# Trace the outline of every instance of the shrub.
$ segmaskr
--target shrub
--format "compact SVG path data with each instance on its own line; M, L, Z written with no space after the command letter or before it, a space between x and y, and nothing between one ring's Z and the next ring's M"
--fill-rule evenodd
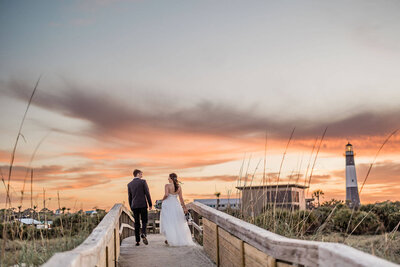
M384 228L382 223L377 215L371 212L370 213L363 211L355 211L353 217L355 219L352 219L351 229L349 229L349 232L353 231L354 227L358 227L354 230L353 234L359 235L362 234L375 234L379 232L384 232Z
M349 208L342 208L337 211L332 217L332 221L327 223L330 224L330 229L338 232L345 233L347 230L349 234L354 230L353 234L357 235L364 234L375 234L384 230L383 225L378 216L372 212L369 213L364 211L358 210L353 211ZM350 217L352 219L349 226ZM352 212L354 213L352 217Z
M347 208L343 208L338 210L333 215L330 222L328 222L329 228L334 231L343 233L346 232L347 227L351 216L351 210Z
M400 227L398 227L399 222L400 224L400 211L398 212L396 212L389 215L388 220L388 230L391 231L393 231L397 226L397 231L400 231Z
M372 212L376 214L377 215L384 226L386 231L391 231L397 224L398 222L392 221L396 219L396 217L392 215L400 212L400 202L396 202L386 201L381 203L369 204L361 206L360 210L363 211L368 211L372 209Z
M334 208L336 205L337 209L339 209L345 207L345 204L342 200L332 199L331 200L323 202L321 205L321 207L327 207Z

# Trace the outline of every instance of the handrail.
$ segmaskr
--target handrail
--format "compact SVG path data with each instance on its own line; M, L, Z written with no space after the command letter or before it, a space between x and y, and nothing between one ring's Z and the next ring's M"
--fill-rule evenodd
M208 246L213 248L204 248L206 252L211 250L210 255L219 267L222 255L218 255L221 249L227 249L226 246L221 246L219 239L224 238L224 242L231 239L233 243L241 242L241 245L237 245L238 249L242 253L241 257L238 261L244 264L246 255L244 251L246 248L245 243L253 247L248 250L253 251L252 255L260 255L254 252L254 248L260 251L264 258L271 257L279 261L280 260L290 264L299 264L307 266L358 266L362 267L379 266L399 266L395 264L385 260L363 252L343 244L293 239L281 236L239 219L198 202L192 202L187 205L190 210L194 211L195 219L199 216L203 216L203 236L207 238ZM213 223L210 224L215 224L215 230L209 226L205 227L205 219ZM225 231L229 234L220 233ZM224 231L217 231L221 229Z
M118 259L119 255L120 243L124 238L134 235L133 219L128 209L122 204L115 204L83 243L71 251L57 253L46 262L42 267L78 267L95 266L99 267L106 266L106 267L117 266Z

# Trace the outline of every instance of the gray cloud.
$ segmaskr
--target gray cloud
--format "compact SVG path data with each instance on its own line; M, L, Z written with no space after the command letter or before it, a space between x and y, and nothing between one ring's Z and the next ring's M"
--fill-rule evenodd
M233 106L222 103L217 103L207 100L202 100L197 104L187 107L180 106L178 99L174 102L166 101L156 97L152 101L144 98L142 102L130 105L114 96L88 88L79 88L75 86L68 85L64 90L57 90L58 94L39 90L33 101L34 105L74 118L78 118L87 121L92 125L87 134L93 134L106 136L132 128L133 124L137 128L173 131L195 134L206 134L245 138L257 136L263 137L266 127L272 137L286 139L293 127L297 126L295 138L313 138L321 133L325 127L330 126L326 137L347 138L353 138L363 136L381 136L400 126L400 109L378 112L368 111L356 114L352 114L342 119L336 119L311 121L306 118L289 120L282 120L278 118L272 118L267 115L261 115L253 108L246 108ZM13 80L2 85L1 93L21 100L27 101L32 86L20 81ZM149 101L148 106L143 101Z
M229 182L236 181L238 178L238 176L230 175L219 175L215 176L211 176L195 177L184 177L180 178L180 180L185 181L195 181L199 182L210 181L224 181Z

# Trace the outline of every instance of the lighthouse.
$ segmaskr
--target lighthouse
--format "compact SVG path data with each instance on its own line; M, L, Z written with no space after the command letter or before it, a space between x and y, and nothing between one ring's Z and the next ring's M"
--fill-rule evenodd
M351 208L356 208L360 206L360 201L358 191L356 172L354 160L354 156L353 147L349 142L346 146L346 153L345 151L346 159L346 202L349 206Z

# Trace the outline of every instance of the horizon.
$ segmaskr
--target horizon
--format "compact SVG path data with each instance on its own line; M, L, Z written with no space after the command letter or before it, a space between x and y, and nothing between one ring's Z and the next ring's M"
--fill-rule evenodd
M30 178L27 172L31 159L34 171L33 200L39 207L43 206L43 190L45 190L47 207L54 210L58 208L57 191L60 196L60 205L76 210L96 207L109 210L114 203L128 203L127 185L135 168L142 170L149 186L153 202L162 197L169 173L175 172L182 183L184 199L213 198L215 192L221 192L221 198L235 195L238 175L254 177L253 184L260 184L264 174L273 186L285 155L279 180L283 183L298 181L301 185L312 174L309 193L320 188L325 194L321 201L332 199L345 200L346 192L344 151L348 141L354 146L359 191L367 175L370 164L374 163L360 195L362 204L386 201L400 201L400 133L396 133L380 148L390 134L400 127L400 77L396 70L400 69L400 1L387 1L384 5L367 1L337 1L333 2L303 1L295 2L254 1L250 3L223 1L205 1L194 3L175 1L116 1L99 0L91 2L79 1L64 2L42 1L31 2L13 1L0 1L0 119L0 168L6 184L12 150L27 103L37 80L41 79L28 113L16 151L11 183L12 205L18 207L24 187L24 209L30 208ZM0 190L0 206L5 206L6 191L3 185ZM326 127L328 127L315 160L316 151Z

